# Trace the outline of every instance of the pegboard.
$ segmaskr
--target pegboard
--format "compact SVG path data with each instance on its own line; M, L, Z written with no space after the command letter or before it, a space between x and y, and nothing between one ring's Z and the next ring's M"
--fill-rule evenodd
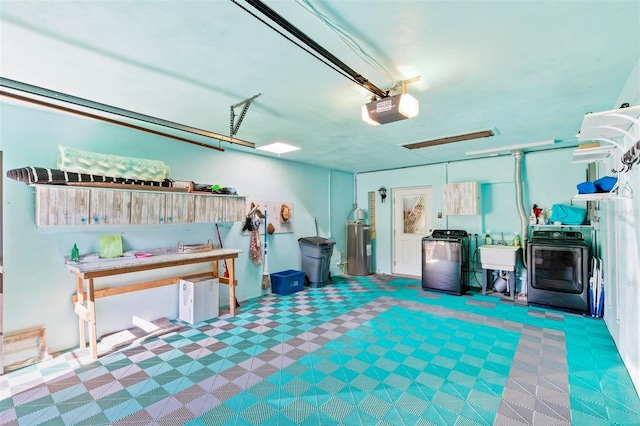
M266 208L267 213L267 221L273 225L275 229L273 233L294 233L294 207L292 202L278 201L264 201L247 199L245 209L245 214L251 211L254 206L259 206L262 213L264 214ZM264 231L264 223L263 223L260 230L261 235ZM249 231L244 231L243 235L249 235ZM286 217L288 208L288 218Z

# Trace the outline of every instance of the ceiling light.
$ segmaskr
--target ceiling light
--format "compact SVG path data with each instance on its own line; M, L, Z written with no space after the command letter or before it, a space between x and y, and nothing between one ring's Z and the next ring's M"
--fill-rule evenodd
M302 149L291 145L283 143L277 142L272 144L261 146L256 149L278 154L278 155Z
M534 147L544 146L548 145L552 145L557 141L554 139L549 140L524 144L493 148L484 150L472 151L466 152L466 156L471 156L491 154L506 153L517 150Z
M419 102L412 96L406 93L395 95L375 100L362 106L362 120L373 125L384 124L417 116L419 112Z
M494 136L498 132L491 130L485 130L466 134L442 138L426 141L414 143L404 145L402 146L408 149L417 149L432 146L462 141L481 138Z

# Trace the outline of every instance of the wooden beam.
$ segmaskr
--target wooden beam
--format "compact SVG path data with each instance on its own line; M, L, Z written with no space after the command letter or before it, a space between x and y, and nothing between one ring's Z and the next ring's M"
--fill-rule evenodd
M172 277L144 282L116 287L94 290L94 296L96 299L101 298L138 291L171 285L179 283L181 279L187 280L192 278L201 277L214 277L213 273L209 271L210 272L203 272L186 275ZM72 295L72 303L76 303L78 300L77 294ZM85 300L88 298L88 293L83 293L82 296Z

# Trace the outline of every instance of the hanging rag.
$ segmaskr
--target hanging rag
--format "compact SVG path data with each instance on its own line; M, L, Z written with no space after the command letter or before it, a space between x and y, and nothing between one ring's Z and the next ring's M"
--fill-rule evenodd
M252 203L251 208L246 217L243 229L243 231L250 231L250 247L249 251L252 262L256 265L261 265L263 261L263 254L262 245L260 239L259 230L262 223L262 218L264 217L257 206Z
M262 251L261 244L258 230L253 230L255 231L251 231L250 246L250 255L252 262L256 265L262 265Z
M251 257L251 261L256 265L262 265L262 244L260 241L260 225L262 224L262 220L255 214L251 216L251 223L252 227L251 234L251 240L249 243L249 254Z

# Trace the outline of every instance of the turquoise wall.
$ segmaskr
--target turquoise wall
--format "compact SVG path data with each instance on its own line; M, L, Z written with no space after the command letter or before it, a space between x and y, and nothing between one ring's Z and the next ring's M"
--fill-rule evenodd
M514 169L514 158L510 155L443 164L357 174L357 203L366 206L368 191L377 191L376 219L375 262L378 273L391 273L392 251L391 203L380 204L377 189L383 185L390 192L395 188L406 188L431 185L433 192L434 228L463 229L480 236L490 229L494 237L504 231L505 240L510 240L520 228L520 220L515 204L516 199ZM599 202L597 206L600 219L594 226L600 256L604 260L606 296L604 319L636 387L640 390L640 340L637 333L640 328L640 236L640 167L636 166L633 170L623 175L622 180L628 182L635 195L631 198ZM572 205L571 197L577 193L576 184L586 179L586 164L572 162L573 149L557 149L525 154L523 162L523 198L527 211L535 203L544 208L550 208L554 203ZM477 216L450 216L439 219L435 216L442 208L442 183L477 181L481 184L482 214ZM640 106L640 60L638 60L619 96L611 108L616 109L624 102ZM612 158L606 163L598 163L598 176L611 175L611 168L620 168L621 150L615 150ZM580 229L587 241L592 241L591 229ZM573 205L586 208L586 201L577 201ZM526 271L521 263L518 268L521 277Z
M59 144L102 153L161 160L171 167L171 178L202 183L215 183L236 188L239 194L251 199L293 202L295 233L273 235L269 237L268 267L270 272L301 268L298 238L316 235L316 219L319 235L336 240L334 254L344 249L344 220L352 209L354 197L353 175L310 165L230 150L220 152L97 121L16 104L0 103L2 126L0 137L4 171L27 166L56 167ZM64 267L64 259L75 242L82 254L99 252L99 236L118 234L122 236L125 250L175 246L180 239L186 244L218 240L214 224L178 224L95 227L38 228L35 224L34 187L3 177L4 310L4 334L35 327L46 327L50 350L61 350L78 345L77 318L72 309L71 299L75 286L74 278ZM133 314L149 321L161 317L176 318L179 294L176 285L101 299L97 301L98 335L130 327ZM261 295L262 267L254 265L249 258L249 236L243 236L240 223L219 224L224 246L244 250L236 264L238 283L237 296L240 301ZM188 266L161 271L152 271L96 280L96 288L107 285L133 283L175 274L198 272L205 266ZM228 288L221 285L221 302L228 304ZM332 262L332 275L341 274L336 257Z
M480 241L489 229L493 237L499 239L503 234L506 241L512 241L516 232L521 233L521 223L516 204L515 175L515 158L510 155L441 164L357 174L358 204L366 203L367 192L385 186L389 192L396 188L407 188L421 186L431 186L433 196L433 220L435 229L464 229L472 235L472 250L476 249L473 234L478 234ZM585 180L586 165L571 163L573 148L525 153L522 166L524 204L528 214L534 203L549 209L555 203L570 205L572 196L576 194L576 184ZM468 182L475 181L480 183L481 214L470 216L443 216L440 220L436 215L442 211L442 187L444 183ZM392 273L392 203L380 204L377 196L376 213L376 224L375 259L378 273ZM520 276L525 273L524 268L520 265Z
M369 192L376 194L376 236L373 263L377 272L390 273L393 256L391 234L391 193L394 188L433 187L434 228L466 229L481 236L490 229L495 236L503 232L507 240L521 228L515 201L514 159L511 155L386 171L352 174L231 150L222 153L100 122L15 104L0 103L2 122L0 137L4 171L25 166L55 167L58 144L104 153L162 160L171 167L173 178L235 187L241 195L260 200L288 201L294 203L295 233L269 237L269 271L301 268L298 238L316 234L316 220L319 235L336 241L331 271L334 276L341 273L336 254L345 251L345 221L352 217L354 204L367 210ZM51 351L77 346L77 320L69 302L74 290L73 277L62 266L72 244L77 243L82 253L98 251L98 236L116 232L122 235L126 248L133 249L174 246L179 239L188 244L216 238L214 225L206 224L42 229L34 225L34 188L3 178L4 333L9 333L33 327L46 327ZM608 301L605 312L605 320L636 386L640 388L640 341L636 338L640 323L640 264L640 166L626 176L635 193L634 198L599 204L601 221L598 226L608 285ZM527 211L533 203L546 208L558 203L570 204L578 182L585 180L586 164L572 164L572 148L525 154L523 162L524 200ZM159 289L98 300L98 334L129 328L133 314L149 320L164 316L174 319L177 313L177 288L167 287ZM245 250L237 263L239 301L261 295L262 268L252 264L248 257L249 237L242 236L240 223L220 224L224 246ZM442 184L467 181L480 181L482 214L475 216L436 216L442 209ZM640 104L640 65L636 65L615 107L622 101ZM110 284L128 283L164 276L165 271L113 278ZM390 197L381 205L377 191L380 186L385 186ZM193 273L199 267L183 267L171 273ZM611 165L599 165L600 176L607 173ZM227 288L221 286L221 300L228 300Z

